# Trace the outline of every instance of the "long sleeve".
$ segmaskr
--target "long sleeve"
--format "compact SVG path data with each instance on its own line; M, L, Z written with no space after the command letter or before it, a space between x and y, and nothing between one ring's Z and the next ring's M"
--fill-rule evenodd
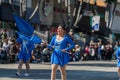
M120 47L118 47L118 49L116 51L116 56L117 58L120 57Z
M68 45L70 46L65 49L68 51L74 48L75 46L75 45L72 39L68 36L67 35L67 40L70 45Z
M18 37L17 40L18 43L22 44L23 40L22 39Z
M118 50L116 50L116 58L118 58Z
M35 48L34 45L32 45L27 49L30 51L34 49Z
M27 48L27 50L31 51L35 48L33 43L32 42L28 42L28 44L26 44Z
M56 36L52 36L54 37L52 38L50 44L48 46L49 49L53 48L52 45L53 47Z

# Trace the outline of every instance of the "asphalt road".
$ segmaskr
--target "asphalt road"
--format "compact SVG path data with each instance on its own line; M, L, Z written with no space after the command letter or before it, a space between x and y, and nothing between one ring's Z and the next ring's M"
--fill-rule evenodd
M117 69L116 65L116 61L83 61L79 62L71 62L68 64L66 72L67 72L67 80L118 80ZM45 63L42 63L44 64L38 63L39 64L35 63L31 63L30 66L31 66L30 75L29 77L26 77L22 75L21 76L19 77L16 76L15 73L17 69L18 63L12 64L0 64L0 80L50 80L50 77L51 67L49 62ZM57 80L61 80L60 77L60 73L58 68L57 75ZM25 65L23 65L23 67L22 74L24 74L25 70Z

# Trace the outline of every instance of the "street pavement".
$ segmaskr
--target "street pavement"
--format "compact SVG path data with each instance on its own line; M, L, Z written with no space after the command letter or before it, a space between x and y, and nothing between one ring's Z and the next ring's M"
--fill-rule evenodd
M116 65L116 61L82 61L78 62L71 62L68 64L66 72L67 72L67 80L118 80L117 69ZM20 77L17 77L15 74L15 73L17 69L18 63L12 64L0 64L0 80L50 80L51 66L49 62L45 62L47 63L32 63L30 64L31 68L30 72L30 76L28 77L23 76L23 75L25 71L25 65L23 65L22 74ZM61 80L60 78L60 74L59 69L58 67L57 76L56 75L57 79L57 80Z

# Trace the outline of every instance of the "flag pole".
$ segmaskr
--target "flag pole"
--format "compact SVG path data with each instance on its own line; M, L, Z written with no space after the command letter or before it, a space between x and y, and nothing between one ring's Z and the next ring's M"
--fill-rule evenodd
M40 4L40 0L38 0L37 4L33 12L30 16L28 21L30 21L36 13L38 11Z

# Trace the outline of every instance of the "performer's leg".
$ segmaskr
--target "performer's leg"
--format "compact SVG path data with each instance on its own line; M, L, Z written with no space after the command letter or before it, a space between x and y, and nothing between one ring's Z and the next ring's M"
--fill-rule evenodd
M58 66L57 64L52 64L51 67L52 71L51 72L51 80L55 80L56 78L56 73Z
M18 71L20 73L22 68L23 62L23 60L19 60Z
M120 67L118 67L118 75L120 78Z
M30 65L30 60L27 60L29 61L25 63L26 67L26 73L29 73L30 67L29 63Z
M19 60L18 69L16 73L17 76L20 76L21 71L23 63L23 60L19 59L21 60Z
M64 67L60 67L61 76L62 80L66 80L66 65L62 66Z

